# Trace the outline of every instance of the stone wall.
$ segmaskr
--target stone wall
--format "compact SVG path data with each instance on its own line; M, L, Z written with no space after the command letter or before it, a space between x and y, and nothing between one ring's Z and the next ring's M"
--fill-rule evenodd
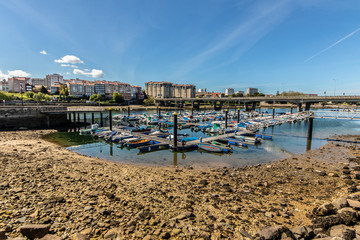
M19 107L18 107L10 106L12 107L0 107L0 130L13 129L25 128L29 129L36 128L47 128L65 126L67 123L67 116L65 112L67 109L66 107L52 106Z

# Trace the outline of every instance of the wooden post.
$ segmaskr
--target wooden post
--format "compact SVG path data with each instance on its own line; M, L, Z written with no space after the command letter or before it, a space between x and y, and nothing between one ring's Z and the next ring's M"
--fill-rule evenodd
M93 114L92 112L92 124L95 124L94 112Z
M128 106L128 116L130 116L130 106Z
M293 112L293 107L291 105L291 115Z
M228 115L228 111L226 108L225 113L225 129L227 129Z
M77 113L73 112L73 116L74 128L76 132L76 114Z
M310 151L311 149L312 136L313 128L313 117L310 117L308 123L308 127L307 142L307 146L306 151Z
M240 108L238 108L237 111L237 123L241 122L240 121Z
M86 126L87 121L86 118L86 113L83 113L84 119L84 123Z
M103 114L104 113L100 112L100 127L103 127Z
M177 149L177 132L178 128L177 123L177 114L175 111L173 115L174 117L174 134L173 132L174 136L173 143L173 147L176 151Z
M161 108L159 107L158 111L159 119L161 119Z
M273 107L272 119L273 118L274 120L275 114L275 107Z
M112 130L112 110L113 109L109 108L109 125L111 132Z

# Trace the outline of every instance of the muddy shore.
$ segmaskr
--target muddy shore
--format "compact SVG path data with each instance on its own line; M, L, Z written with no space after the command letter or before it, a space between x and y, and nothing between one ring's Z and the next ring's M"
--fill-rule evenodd
M342 174L344 166L360 164L359 145L338 142L327 144L319 149L266 164L241 168L200 169L196 168L150 167L135 166L116 163L80 155L43 140L42 136L55 130L40 130L36 131L22 131L0 132L0 227L9 239L22 237L19 228L27 224L50 224L50 233L63 239L72 238L77 233L81 233L91 238L108 238L115 235L122 239L243 239L242 230L252 235L264 226L283 225L289 228L301 225L310 225L311 221L308 217L313 208L348 194L350 185L358 184L357 179L350 180ZM359 141L360 137L354 136L341 137Z

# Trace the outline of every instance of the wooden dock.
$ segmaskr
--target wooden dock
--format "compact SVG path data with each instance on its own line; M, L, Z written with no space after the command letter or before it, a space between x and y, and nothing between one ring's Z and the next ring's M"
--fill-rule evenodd
M234 136L235 132L231 132L233 133L229 133L215 136L210 137L202 138L202 143L208 142L215 141L219 139L221 139ZM200 143L200 139L196 140L195 140L187 142L187 145L191 145L198 144ZM246 131L241 131L235 133L240 134L251 133L251 131L250 131L244 130Z

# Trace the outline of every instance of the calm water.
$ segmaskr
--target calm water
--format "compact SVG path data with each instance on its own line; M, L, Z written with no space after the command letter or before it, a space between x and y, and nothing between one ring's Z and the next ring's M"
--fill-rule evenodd
M205 152L198 150L187 152L179 152L175 153L169 150L163 150L146 153L141 153L136 149L120 148L117 144L101 142L72 147L68 149L84 155L92 156L123 163L159 166L169 166L174 165L200 167L238 167L263 163L287 157L293 154L305 153L307 146L307 131L308 121L289 124L287 123L265 129L264 134L273 135L273 140L263 140L261 144L256 146L250 145L245 149L237 147L233 147L233 153L229 154L218 154ZM314 119L313 138L311 145L311 149L316 149L327 143L326 138L338 134L356 134L360 135L360 120L321 119ZM342 113L319 110L315 111L315 115L322 116L335 116ZM189 129L184 130L179 130L179 133L187 133L191 136L202 137L207 137L201 132L193 132ZM276 110L282 112L289 112L290 109ZM273 110L267 110L271 113Z

